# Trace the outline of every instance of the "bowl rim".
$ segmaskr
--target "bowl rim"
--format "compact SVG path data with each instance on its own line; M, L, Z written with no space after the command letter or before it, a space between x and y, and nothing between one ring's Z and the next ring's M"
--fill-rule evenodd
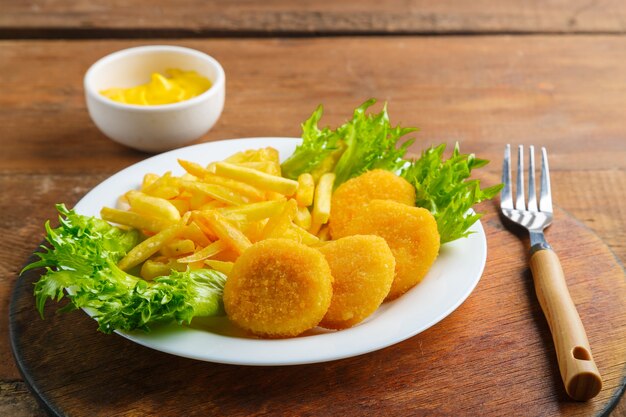
M174 110L178 110L193 106L215 95L219 94L219 91L224 89L225 79L225 72L219 61L207 54L198 50L186 47L171 45L145 45L122 49L104 56L91 65L85 74L83 81L83 86L87 95L99 102L105 105L119 109L140 112L160 112ZM94 72L104 65L128 55L134 55L154 51L172 51L195 56L202 59L215 67L217 76L208 90L197 96L190 99L174 103L154 105L140 105L121 103L115 101L107 98L102 95L92 87L91 82Z

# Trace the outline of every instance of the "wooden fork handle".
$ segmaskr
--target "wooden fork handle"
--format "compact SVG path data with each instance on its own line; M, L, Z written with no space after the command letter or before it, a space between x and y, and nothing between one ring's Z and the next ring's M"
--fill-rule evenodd
M560 262L555 252L549 248L535 252L531 257L530 264L537 296L550 328L554 343L560 370L567 394L575 400L584 401L595 397L602 388L602 382L600 374L592 356L587 336L575 306L570 296Z

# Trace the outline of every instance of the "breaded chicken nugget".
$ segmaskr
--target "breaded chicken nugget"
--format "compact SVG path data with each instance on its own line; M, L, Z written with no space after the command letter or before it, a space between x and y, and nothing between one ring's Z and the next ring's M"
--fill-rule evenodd
M414 187L406 180L389 171L377 169L365 173L342 184L334 191L331 202L331 210L329 222L330 233L333 239L337 239L346 236L346 227L352 219L364 206L374 199L387 200L393 200L414 207L416 196Z
M226 312L230 320L242 328L260 336L275 337L286 337L295 336L316 326L326 314L332 298L332 277L328 263L320 252L304 245L287 239L268 239L256 243L242 253L235 263L224 287L223 301Z
M395 259L389 247L384 239L378 236L370 235L356 235L342 238L338 240L329 242L325 245L317 248L326 258L330 266L331 272L334 279L332 300L329 308L319 326L335 329L342 329L354 326L372 314L380 305L388 294L394 279Z
M374 200L358 212L347 226L345 231L348 235L365 234L373 234L384 238L389 246L396 260L395 275L387 300L397 298L422 280L434 262L438 254L440 246L440 239L436 221L431 213L424 208L412 207L389 200Z

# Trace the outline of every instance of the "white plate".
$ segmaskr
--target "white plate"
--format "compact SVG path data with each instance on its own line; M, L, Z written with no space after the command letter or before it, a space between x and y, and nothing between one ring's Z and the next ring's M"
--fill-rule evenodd
M299 337L279 340L265 340L251 337L233 327L225 317L193 319L191 326L166 325L156 328L151 332L118 332L124 337L147 347L179 356L213 362L250 365L289 365L322 362L355 356L383 348L407 339L433 326L454 311L471 293L481 277L486 259L486 238L481 223L477 222L471 229L474 233L469 237L444 245L437 260L422 282L398 299L384 304L368 319L355 327L340 331L329 331L317 328ZM75 207L78 213L97 216L103 206L114 207L119 196L130 189L139 187L144 174L150 172L161 174L170 171L177 176L184 172L177 162L178 158L194 161L203 164L223 159L238 151L270 146L277 149L283 159L292 153L300 139L278 138L249 138L207 143L179 149L152 157L120 171L91 190Z

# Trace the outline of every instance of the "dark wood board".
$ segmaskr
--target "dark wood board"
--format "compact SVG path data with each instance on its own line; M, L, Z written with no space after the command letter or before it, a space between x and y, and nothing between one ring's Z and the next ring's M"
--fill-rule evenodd
M548 327L535 297L527 264L527 238L503 228L493 206L489 204L484 222L489 244L489 256L485 272L475 291L457 311L430 329L406 341L376 352L348 359L318 364L281 367L251 367L206 363L176 357L138 346L116 335L103 335L96 332L95 323L83 313L55 314L56 305L47 307L45 321L39 318L33 306L32 284L39 272L27 273L18 281L13 294L10 316L11 339L16 360L26 380L48 408L56 414L72 416L115 415L366 415L521 415L530 416L603 414L615 405L624 383L626 351L626 284L623 271L604 244L590 231L561 211L556 212L557 220L547 237L561 257L571 294L586 327L596 362L604 378L604 388L598 397L584 404L568 400L562 386Z

